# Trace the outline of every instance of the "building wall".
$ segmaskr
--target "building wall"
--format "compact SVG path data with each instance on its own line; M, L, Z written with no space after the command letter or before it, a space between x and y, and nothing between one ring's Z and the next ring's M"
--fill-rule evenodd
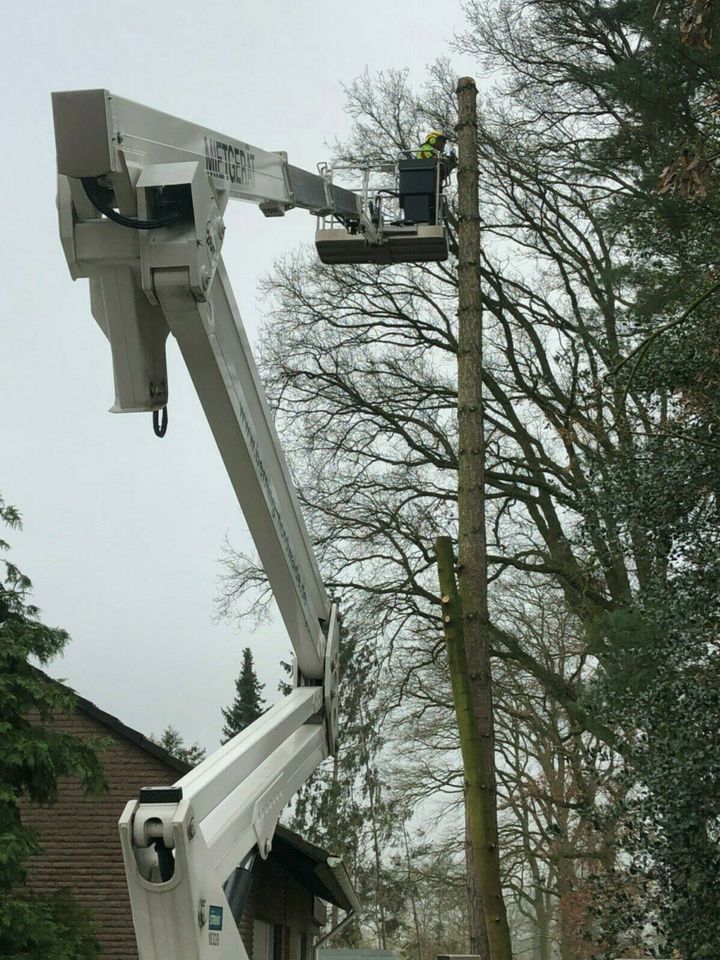
M240 928L242 939L251 960L307 960L317 927L313 923L313 895L273 861L272 856L266 861L256 859L253 871L253 881ZM272 947L266 956L256 956L254 940L254 925L257 921L272 926Z
M114 733L104 724L78 709L72 715L59 715L55 720L57 729L82 737L113 738L113 746L102 754L109 790L96 800L87 800L78 781L68 778L61 780L58 802L49 807L30 804L24 806L22 812L24 822L38 830L44 853L29 862L29 885L39 892L48 892L63 886L71 887L77 899L91 910L97 922L99 939L106 960L138 960L117 826L117 822L126 802L136 797L141 786L171 784L183 774L140 746Z

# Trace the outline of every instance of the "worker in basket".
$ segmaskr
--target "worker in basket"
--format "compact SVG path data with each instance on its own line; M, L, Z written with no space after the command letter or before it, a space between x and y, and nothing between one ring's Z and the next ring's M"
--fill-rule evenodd
M416 159L430 159L443 154L447 141L447 135L440 131L434 130L429 133L425 141L420 147L416 155Z
M441 131L433 130L428 135L416 154L416 159L438 159L441 163L441 182L443 182L457 165L457 158L455 152L451 151L448 155L444 153L448 138L446 134Z

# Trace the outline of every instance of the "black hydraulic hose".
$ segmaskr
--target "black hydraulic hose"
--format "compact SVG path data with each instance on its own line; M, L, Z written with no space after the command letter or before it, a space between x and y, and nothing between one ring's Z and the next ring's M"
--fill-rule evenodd
M256 856L256 850L253 850L235 869L223 886L225 895L236 923L239 927L247 901L252 882L252 871Z
M173 878L175 861L171 850L167 849L162 839L157 839L154 844L154 848L156 852L158 860L158 864L161 882L166 882Z
M151 230L172 225L178 222L183 214L183 209L177 209L161 217L151 220L142 220L137 218L125 216L114 209L109 202L110 191L103 188L94 177L86 177L81 179L84 190L92 205L102 214L119 225L139 230Z

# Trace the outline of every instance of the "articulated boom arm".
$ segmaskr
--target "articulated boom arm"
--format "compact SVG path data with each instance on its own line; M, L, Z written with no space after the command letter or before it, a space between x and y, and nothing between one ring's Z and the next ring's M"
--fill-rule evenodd
M177 339L259 553L295 651L295 684L291 695L171 787L148 788L126 806L119 824L140 960L231 960L247 958L235 924L242 912L243 879L254 854L267 858L280 812L321 761L335 750L338 614L323 585L290 476L220 254L225 230L222 216L229 197L255 202L266 215L278 215L296 205L317 214L359 218L356 194L333 187L325 178L288 165L287 159L97 90L53 94L59 177L58 206L61 238L72 278L89 278L92 314L110 341L115 385L114 412L151 411L156 419L168 400L165 341L169 332Z
M92 313L110 341L115 384L114 412L159 411L168 403L165 341L169 332L175 336L195 385L293 643L301 677L319 682L323 676L323 659L330 604L320 576L287 467L220 253L225 230L222 215L229 197L274 204L291 203L285 181L286 159L162 114L98 90L55 94L53 100L58 152L60 234L73 278L89 277ZM102 215L91 199L88 181L107 183L108 214L120 213L130 225L122 225ZM174 197L176 221L154 229L135 229L132 223L159 223L158 202L165 194ZM224 142L223 157L236 156L228 174L218 173L215 147L209 161L203 144ZM326 182L317 175L317 189Z

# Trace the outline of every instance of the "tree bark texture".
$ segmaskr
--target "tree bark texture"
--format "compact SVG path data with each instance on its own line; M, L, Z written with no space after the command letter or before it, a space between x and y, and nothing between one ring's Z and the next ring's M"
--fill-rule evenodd
M489 643L485 498L485 455L482 386L483 357L480 270L480 228L478 186L477 91L473 78L461 78L458 84L458 288L459 298L458 321L458 569L463 665L455 664L467 675L467 718L461 737L465 777L469 835L483 910L491 960L512 960L511 942L501 882L498 843L492 685Z
M469 954L480 957L480 960L490 960L486 924L479 889L477 883L477 870L475 865L468 814L467 798L465 798L465 846L466 880L468 907Z
M452 538L440 536L435 543L442 608L442 615L465 780L466 844L466 865L471 874L468 878L468 911L471 951L486 960L512 960L509 931L500 880L494 786L494 757L487 758L488 741L475 706L476 695L465 643L463 607L455 576L455 562ZM493 793L488 788L487 767L492 767Z

